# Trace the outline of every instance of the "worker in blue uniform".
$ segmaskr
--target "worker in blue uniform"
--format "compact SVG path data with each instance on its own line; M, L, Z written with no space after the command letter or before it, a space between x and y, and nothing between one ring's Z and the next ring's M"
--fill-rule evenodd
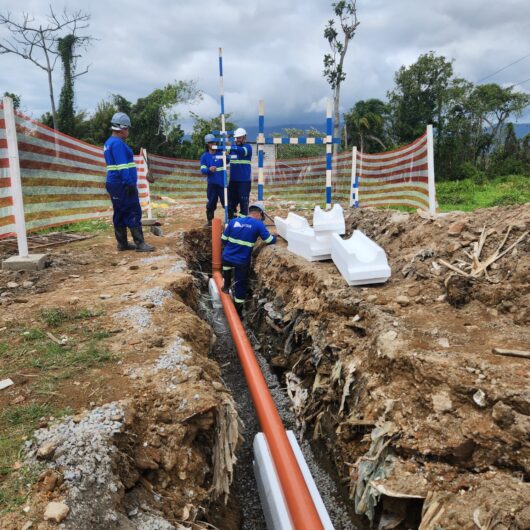
M222 267L224 281L222 291L228 294L232 281L232 273L234 273L233 301L237 312L241 316L248 288L252 250L259 236L267 244L276 244L276 236L270 234L264 223L264 210L260 204L255 203L250 206L248 216L236 218L230 221L221 237L224 246L222 254Z
M200 170L202 174L207 177L207 203L206 208L207 226L211 226L218 200L219 200L223 208L225 207L224 198L223 159L221 151L217 151L217 143L214 134L206 134L204 140L206 148L200 159Z
M251 190L251 169L252 147L246 140L246 131L242 128L237 128L234 132L235 145L231 145L228 149L230 157L230 180L228 188L228 210L229 220L237 215L237 210L238 204L240 209L240 215L245 216L248 214L250 190Z
M132 150L125 141L128 136L131 125L130 119L125 113L119 112L114 114L111 120L112 135L108 138L104 145L104 155L107 166L106 188L110 196L114 210L113 222L118 251L135 250L139 252L153 251L154 247L145 243L141 223L142 212L137 187L137 171ZM130 230L135 244L130 244L127 239L127 227Z

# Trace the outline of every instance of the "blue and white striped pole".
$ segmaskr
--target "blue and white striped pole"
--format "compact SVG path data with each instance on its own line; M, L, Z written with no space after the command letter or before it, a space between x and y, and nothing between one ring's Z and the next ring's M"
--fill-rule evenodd
M326 117L326 210L331 209L331 186L332 164L333 129L332 108L332 101L328 99Z
M226 150L226 130L225 121L224 98L224 85L223 76L222 53L222 48L219 48L219 64L220 86L220 99L221 121L221 142L223 165L223 179L224 193L225 215L225 225L228 224L228 182L227 173Z
M265 141L264 132L264 116L265 108L264 101L260 99L259 104L258 136L257 138L258 154L258 200L261 204L264 199L263 194L264 196L264 151L263 146Z

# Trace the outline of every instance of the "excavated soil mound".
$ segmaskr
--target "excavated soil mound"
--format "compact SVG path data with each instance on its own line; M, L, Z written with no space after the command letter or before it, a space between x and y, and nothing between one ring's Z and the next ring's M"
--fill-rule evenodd
M311 263L289 252L284 241L257 250L254 264L253 301L247 319L265 341L264 349L271 363L282 371L301 425L315 441L327 446L327 452L350 491L356 510L384 528L458 529L463 528L530 528L530 391L529 380L530 358L512 356L509 351L530 351L530 205L483 210L472 213L454 213L433 219L415 214L367 209L347 213L347 237L358 228L386 250L393 277L384 285L349 288L332 262ZM508 349L508 356L493 353Z

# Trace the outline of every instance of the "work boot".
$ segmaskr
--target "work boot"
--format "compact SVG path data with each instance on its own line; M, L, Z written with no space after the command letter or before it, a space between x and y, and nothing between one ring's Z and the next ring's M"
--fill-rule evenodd
M232 275L232 269L228 269L230 270L223 270L223 281L224 279L223 285L221 289L223 293L228 294L231 285Z
M238 315L242 320L244 306L244 302L234 302L234 305Z
M211 227L212 225L212 221L214 217L214 210L208 210L208 209L206 210L207 222L204 226L205 227Z
M136 250L136 246L128 242L127 237L127 227L114 227L115 235L118 244L116 249L119 251Z
M148 244L144 241L143 231L141 226L138 227L130 228L136 246L135 248L137 252L147 252L154 251L156 248Z

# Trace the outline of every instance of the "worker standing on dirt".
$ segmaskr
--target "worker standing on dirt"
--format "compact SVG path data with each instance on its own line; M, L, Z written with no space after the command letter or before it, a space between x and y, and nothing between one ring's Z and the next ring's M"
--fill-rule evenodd
M235 145L231 145L228 149L230 156L230 180L228 188L228 211L229 219L234 218L237 214L237 210L238 204L240 209L240 215L247 216L249 209L249 199L251 187L251 167L252 149L251 145L246 142L246 130L242 128L237 128L234 132Z
M228 294L232 280L232 274L234 270L234 285L233 300L237 312L241 316L248 288L252 250L259 236L267 244L276 244L276 236L270 234L264 223L264 210L261 205L255 203L250 206L248 216L231 220L221 237L224 247L222 254L222 266L224 282L222 291Z
M200 159L200 172L207 177L207 201L206 210L207 224L204 226L211 226L218 200L224 209L224 193L223 164L223 158L221 153L218 153L216 140L214 134L206 134L204 140L206 148Z
M142 213L137 186L137 171L132 150L125 141L128 136L131 125L130 119L125 113L119 112L114 114L111 120L112 135L108 138L104 145L104 155L107 166L106 188L111 198L114 212L113 217L114 228L118 251L135 250L139 252L146 252L155 250L153 246L146 244L144 240L141 221ZM131 232L135 245L129 244L127 238L127 226Z

